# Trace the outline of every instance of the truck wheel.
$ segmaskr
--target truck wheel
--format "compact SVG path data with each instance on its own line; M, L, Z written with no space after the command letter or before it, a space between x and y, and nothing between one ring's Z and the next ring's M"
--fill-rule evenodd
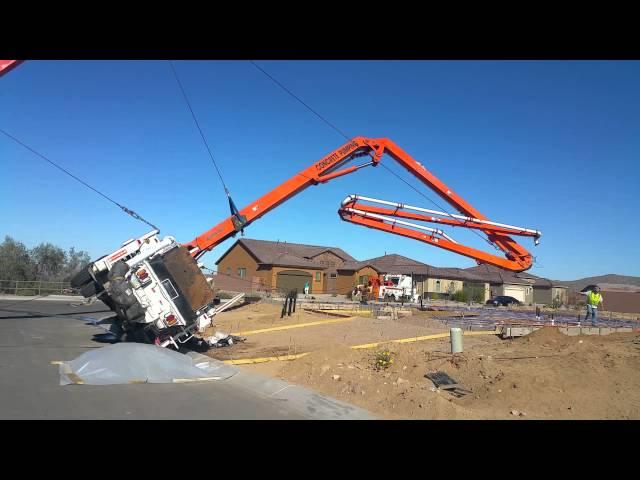
M86 298L88 298L94 296L99 290L99 286L93 281L90 282L85 285L80 289L80 293Z
M73 288L77 288L81 287L89 282L93 280L89 272L88 267L84 267L81 271L74 275L70 281L70 283Z
M141 325L137 325L128 331L127 341L132 342L146 344L154 344L156 336L153 333L153 332Z
M135 304L130 307L126 309L125 314L127 318L131 321L133 321L138 318L144 316L145 312L145 311L137 301Z
M111 297L110 296L102 295L100 299L109 309L115 312L116 311L116 307L115 303Z

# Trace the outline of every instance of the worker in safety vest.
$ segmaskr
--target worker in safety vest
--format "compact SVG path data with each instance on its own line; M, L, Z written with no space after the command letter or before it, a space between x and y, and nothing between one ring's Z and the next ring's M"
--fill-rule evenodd
M600 288L596 285L593 290L590 290L586 292L577 292L586 296L587 310L585 321L589 319L590 314L592 318L592 324L596 325L595 324L597 320L597 310L599 305L603 303L603 298L600 292Z

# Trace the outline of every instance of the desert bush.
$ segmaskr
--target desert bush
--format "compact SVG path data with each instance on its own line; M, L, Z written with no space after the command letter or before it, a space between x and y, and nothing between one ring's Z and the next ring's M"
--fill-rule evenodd
M376 353L374 359L375 360L374 365L374 370L379 370L386 369L394 363L393 353L388 350L383 350Z

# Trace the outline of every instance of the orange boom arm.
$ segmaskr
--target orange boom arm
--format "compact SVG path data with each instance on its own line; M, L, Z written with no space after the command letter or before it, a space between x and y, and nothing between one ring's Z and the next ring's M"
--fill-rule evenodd
M427 169L389 139L371 139L357 136L246 207L185 245L196 259L236 233L255 220L311 185L316 185L353 172L367 166L376 166L386 153L463 215L451 215L439 212L448 218L436 219L433 215L413 214L399 211L403 204L393 204L396 208L392 210L357 203L357 199L366 197L350 196L343 204L339 211L341 218L346 221L420 240L475 259L481 263L487 263L515 271L522 271L530 268L533 256L508 235L519 235L540 237L539 231L495 223L490 221L432 174ZM417 226L401 220L390 218L385 215L396 216L400 218L434 222L446 225L477 229L485 233L489 241L506 254L506 259L458 244L439 230ZM365 156L371 157L367 163L339 169L352 159ZM432 232L428 235L397 226L402 224Z
M0 77L7 73L19 65L19 64L23 62L24 61L16 60L0 60Z

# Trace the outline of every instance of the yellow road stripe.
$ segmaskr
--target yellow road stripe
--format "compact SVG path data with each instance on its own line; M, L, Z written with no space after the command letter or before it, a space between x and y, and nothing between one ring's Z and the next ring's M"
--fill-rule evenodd
M441 334L435 334L426 336L406 338L404 339L391 340L373 343L352 346L349 348L356 349L363 349L374 348L380 345L391 343L407 343L425 340L444 338L448 338L450 333L443 333Z
M389 343L409 343L434 339L448 338L451 335L448 333L440 333L431 335L392 340L373 343L350 346L351 349L367 349L374 348L381 345ZM276 361L294 360L303 357L313 352L306 352L300 354L294 355L276 356L270 357L250 358L224 361L223 363L236 365L262 363ZM495 335L499 333L497 330L495 331L462 332L464 336L490 335Z
M310 310L315 313L338 314L345 314L365 316L366 315L371 315L371 310L354 310L332 309L325 309L327 310L319 309Z
M358 317L350 317L346 318L342 318L336 319L311 322L289 325L268 328L248 331L239 332L231 334L237 336L255 334L268 332L275 331L285 330L320 325L338 323L354 320Z
M301 358L307 355L312 352L307 352L299 354L293 355L277 356L271 357L249 358L245 359L229 360L224 361L225 364L237 365L261 363L275 361L283 361L292 360L296 359Z

